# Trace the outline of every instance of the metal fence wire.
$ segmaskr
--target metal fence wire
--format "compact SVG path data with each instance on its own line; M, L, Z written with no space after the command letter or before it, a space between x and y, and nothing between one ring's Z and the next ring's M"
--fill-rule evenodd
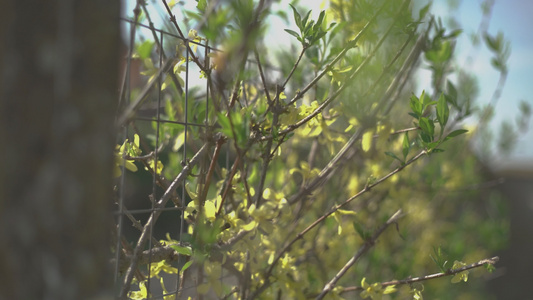
M183 34L173 18L175 33L155 28L143 4L137 6L134 19L123 18L122 23L126 26L129 36L123 62L124 75L120 91L119 108L116 119L121 131L117 139L116 194L115 209L114 275L117 299L187 299L203 281L199 279L183 282L181 271L190 258L176 251L175 245L187 250L188 239L184 209L191 200L189 187L185 179L189 176L196 176L199 184L206 184L202 181L212 159L206 149L212 130L210 121L213 117L213 104L210 97L209 81L204 71L208 69L210 53L219 51L208 46L207 40L195 39ZM223 166L227 169L229 151L219 154L217 172ZM140 23L138 18L142 8L146 18Z

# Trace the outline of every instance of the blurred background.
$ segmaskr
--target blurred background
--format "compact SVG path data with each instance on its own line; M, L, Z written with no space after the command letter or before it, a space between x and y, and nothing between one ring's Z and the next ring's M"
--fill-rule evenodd
M484 174L506 199L510 234L506 248L495 255L499 255L501 260L497 265L497 271L491 274L487 282L490 289L496 299L530 299L529 283L533 281L533 275L530 271L533 267L533 164L533 130L529 129L529 116L533 102L533 98L530 93L533 79L533 36L530 30L533 26L533 19L529 17L533 11L533 1L512 0L508 1L480 0L469 1L451 0L433 1L430 12L442 21L443 25L450 30L459 29L463 31L456 44L455 64L468 71L477 95L475 104L479 112L466 120L463 126L472 127L479 123L481 118L487 117L486 123L479 130L478 138L470 146L483 166ZM273 4L273 10L286 10L287 15L273 14L266 40L272 49L286 47L294 42L290 35L285 33L282 29L294 27L291 14L286 9L289 2L300 8L312 9L312 16L316 19L321 10L327 9L328 1L317 0L301 1L290 1L284 0ZM501 35L510 49L505 74L496 69L490 62L495 55L487 46L487 42L480 38L486 33L494 37ZM417 75L415 95L430 87L431 73L422 66ZM125 1L123 12L124 16L131 15L133 1ZM417 11L430 1L415 0L413 11ZM197 1L184 1L184 6L194 10ZM156 27L162 26L164 19L153 18ZM454 78L456 82L462 78Z

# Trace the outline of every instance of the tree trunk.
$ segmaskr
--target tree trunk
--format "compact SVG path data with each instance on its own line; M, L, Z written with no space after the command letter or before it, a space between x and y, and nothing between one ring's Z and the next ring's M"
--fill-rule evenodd
M3 162L0 170L0 299L90 299L99 295L110 295L113 281L108 263L110 246L112 175L114 132L114 117L117 95L119 33L119 1L95 0L31 0L25 1L9 0L0 2L0 127L0 156Z

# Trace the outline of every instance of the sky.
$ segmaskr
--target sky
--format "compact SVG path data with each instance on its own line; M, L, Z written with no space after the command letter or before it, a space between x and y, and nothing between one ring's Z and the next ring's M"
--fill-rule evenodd
M521 100L526 101L533 107L533 37L531 30L533 23L531 16L533 12L533 1L523 0L496 0L492 12L492 16L488 31L492 36L501 31L511 44L511 54L508 61L509 71L508 77L500 99L495 108L496 113L492 127L496 129L503 120L513 120L519 112L518 106ZM499 75L488 62L492 55L486 50L479 52L473 65L473 71L479 79L480 89L480 103L488 103L498 79ZM532 166L533 160L533 127L520 137L514 151L510 158L501 158L495 164L526 165ZM464 25L466 30L475 30L479 24L481 17L480 5L481 1L462 1L458 11L457 17L460 23ZM465 35L460 41L464 47L468 49L468 42ZM459 49L463 54L464 49Z
M533 19L531 15L533 11L533 0L495 0L488 29L489 34L496 35L499 31L503 32L505 37L511 44L511 55L508 61L509 72L506 83L500 98L495 108L495 116L490 126L496 138L499 134L499 129L502 121L509 120L514 124L516 117L519 113L519 101L527 101L533 108L533 35L530 30L533 26ZM432 6L431 13L442 17L445 24L447 18L451 13L465 32L458 38L456 59L458 63L466 63L466 56L472 56L473 60L469 66L473 74L477 77L480 90L480 94L477 103L482 104L489 103L499 78L499 73L490 65L491 53L483 46L473 50L468 37L469 33L476 32L482 17L481 8L482 0L435 0ZM525 133L520 134L516 146L510 156L495 156L491 164L498 167L517 166L533 169L533 123L532 128ZM295 39L282 30L291 27L279 19L271 21L271 30L265 39L270 40L269 45L286 45ZM301 0L300 5L308 6L313 12L314 20L318 17L319 12L327 1L321 0ZM129 15L135 1L131 0L125 0L125 14ZM424 86L429 86L429 81L419 77L420 93ZM447 3L451 2L458 4L458 9L451 12ZM289 0L282 0L278 7L288 7ZM195 1L187 0L186 3L194 9ZM287 10L289 19L293 19L291 11ZM157 27L159 20L153 20ZM424 0L418 0L414 2L428 2Z

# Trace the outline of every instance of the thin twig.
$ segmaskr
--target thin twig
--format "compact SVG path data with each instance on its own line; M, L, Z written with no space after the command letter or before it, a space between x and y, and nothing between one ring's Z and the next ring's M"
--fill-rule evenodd
M149 233L162 211L155 209L145 225L135 248L133 256L128 269L124 278L124 281L120 295L120 299L126 299L128 291L130 290L131 282L133 278L133 271L135 270L144 245L148 238ZM165 192L159 201L156 203L155 208L161 208L165 206L177 186L182 183L189 174L194 166L197 164L200 158L211 144L206 142L177 176Z
M200 207L203 207L206 199L210 184L211 180L218 158L221 149L223 144L225 143L225 138L221 135L220 135L216 143L216 145L214 153L206 176L206 180L204 185L203 190L200 195L199 201Z
M267 145L265 147L263 151L263 161L259 183L259 185L256 191L255 206L259 207L263 192L264 184L267 176L268 166L272 159L272 155L271 151L273 142L273 139L267 141ZM280 95L282 91L281 87L277 85L276 95L274 100L272 104L273 115L272 122L270 130L271 135L278 125L280 111Z
M303 238L303 236L327 218L338 210L367 192L369 192L371 189L385 181L392 176L398 173L406 167L416 161L426 153L426 151L422 151L404 164L398 167L392 171L388 174L382 177L371 184L367 184L362 190L342 203L337 205L332 208L325 214L320 217L303 230L296 235L290 242L286 244L274 259L266 271L263 276L264 282L256 291L253 296L259 295L270 283L270 277L274 268L283 255L299 240Z
M259 54L257 50L257 47L255 47L254 50L254 52L260 76L263 86L266 97L269 104L272 102L268 88L266 80L260 60Z
M232 167L225 186L221 196L221 200L216 214L217 216L221 214L224 203L229 191L230 190L232 185L231 183L236 173L238 166L240 163L240 157L238 156L235 161Z
M137 24L141 10L140 7L141 1L138 0L135 7L133 11L134 13L134 25L131 25L130 32L129 48L128 51L126 68L122 82L120 90L118 102L120 107L124 97L124 93L126 93L126 99L130 99L130 88L129 83L130 85L131 67L131 62L133 54L134 42L135 40L136 28L135 24Z
M294 73L298 66L305 52L308 48L310 46L304 46L301 51L289 74L281 86L283 88L285 88L286 85ZM344 53L349 49L345 47L346 51ZM338 56L339 60L341 56Z
M391 136L412 131L415 131L420 129L420 127L410 127L412 128L407 128L395 131L389 134L391 135ZM381 135L377 134L375 134L374 133L373 138L377 138Z
M147 83L134 101L126 108L118 119L117 123L118 127L123 125L133 117L135 112L151 90L156 84L161 76L170 70L174 66L175 60L174 58L168 58L165 62L154 76L152 80Z
M280 131L278 135L284 135L289 133L304 125L320 113L334 100L341 95L344 90L351 85L351 82L361 71L376 54L379 49L394 27L395 21L389 27L385 33L380 39L372 51L355 70L350 75L340 87L327 99L317 108L311 113L296 123L290 125L285 129ZM330 67L326 67L326 69L317 76L309 85L300 92L298 94L295 98L304 93L310 88L311 83L318 81L319 78L323 76L324 72L329 71ZM271 139L273 135L265 136L261 138L262 141ZM363 31L367 28L372 20L371 19L356 38L360 36ZM401 9L395 17L397 19L400 15ZM328 65L334 65L335 60ZM294 103L294 99L289 102L289 104ZM403 6L408 2L404 1Z
M325 74L331 70L332 66L336 64L345 54L348 50L354 48L359 40L362 36L374 22L381 13L388 3L389 2L384 2L382 5L370 20L366 24L357 35L353 40L349 41L346 47L344 47L342 51L329 63L325 67L311 82L294 96L288 103L289 105L294 103L299 99L303 97L303 95L317 83Z
M350 151L357 140L359 140L366 129L362 127L357 130L343 147L336 155L321 171L317 177L297 193L297 194L290 198L289 203L293 204L300 200L303 197L310 194L314 190L331 178L334 172L344 159L348 159L355 154L354 150ZM387 97L382 97L374 112L369 115L373 116L376 114L379 107L389 99L387 95L392 92L393 87L400 86L396 90L396 92L393 98L385 112L387 114L398 96L403 86L407 80L405 77L405 80L398 85L392 83L385 94ZM420 54L420 43L424 40L422 37L417 41L416 52L414 48L410 53L399 73L403 73L406 69L407 61L411 61ZM399 52L388 65L390 66L399 58L400 54ZM431 26L431 22L425 33L426 36ZM410 36L408 40L412 39Z
M166 1L167 0L162 0L163 3L166 9L170 19L171 23L174 25L182 39L189 40L189 39L185 37L178 24L177 23L176 18L172 12ZM204 66L198 59L194 53L188 42L187 44L186 42L186 46L191 58L199 68L207 74L208 70Z
M408 278L401 280L393 280L381 283L382 287L410 284L417 282L420 282L442 277L455 275L468 270L480 267L486 265L494 265L499 261L499 257L496 256L491 258L481 260L475 263L459 268L455 269L451 269L445 272L431 274L412 278ZM363 287L359 286L353 286L351 287L346 287L342 289L341 293L363 290Z
M378 229L374 233L359 249L355 255L342 267L339 271L324 287L321 293L315 298L316 300L323 299L335 286L339 280L357 261L360 257L364 254L374 245L378 238L385 230L388 226L392 224L397 223L398 219L403 216L400 209L391 217Z

